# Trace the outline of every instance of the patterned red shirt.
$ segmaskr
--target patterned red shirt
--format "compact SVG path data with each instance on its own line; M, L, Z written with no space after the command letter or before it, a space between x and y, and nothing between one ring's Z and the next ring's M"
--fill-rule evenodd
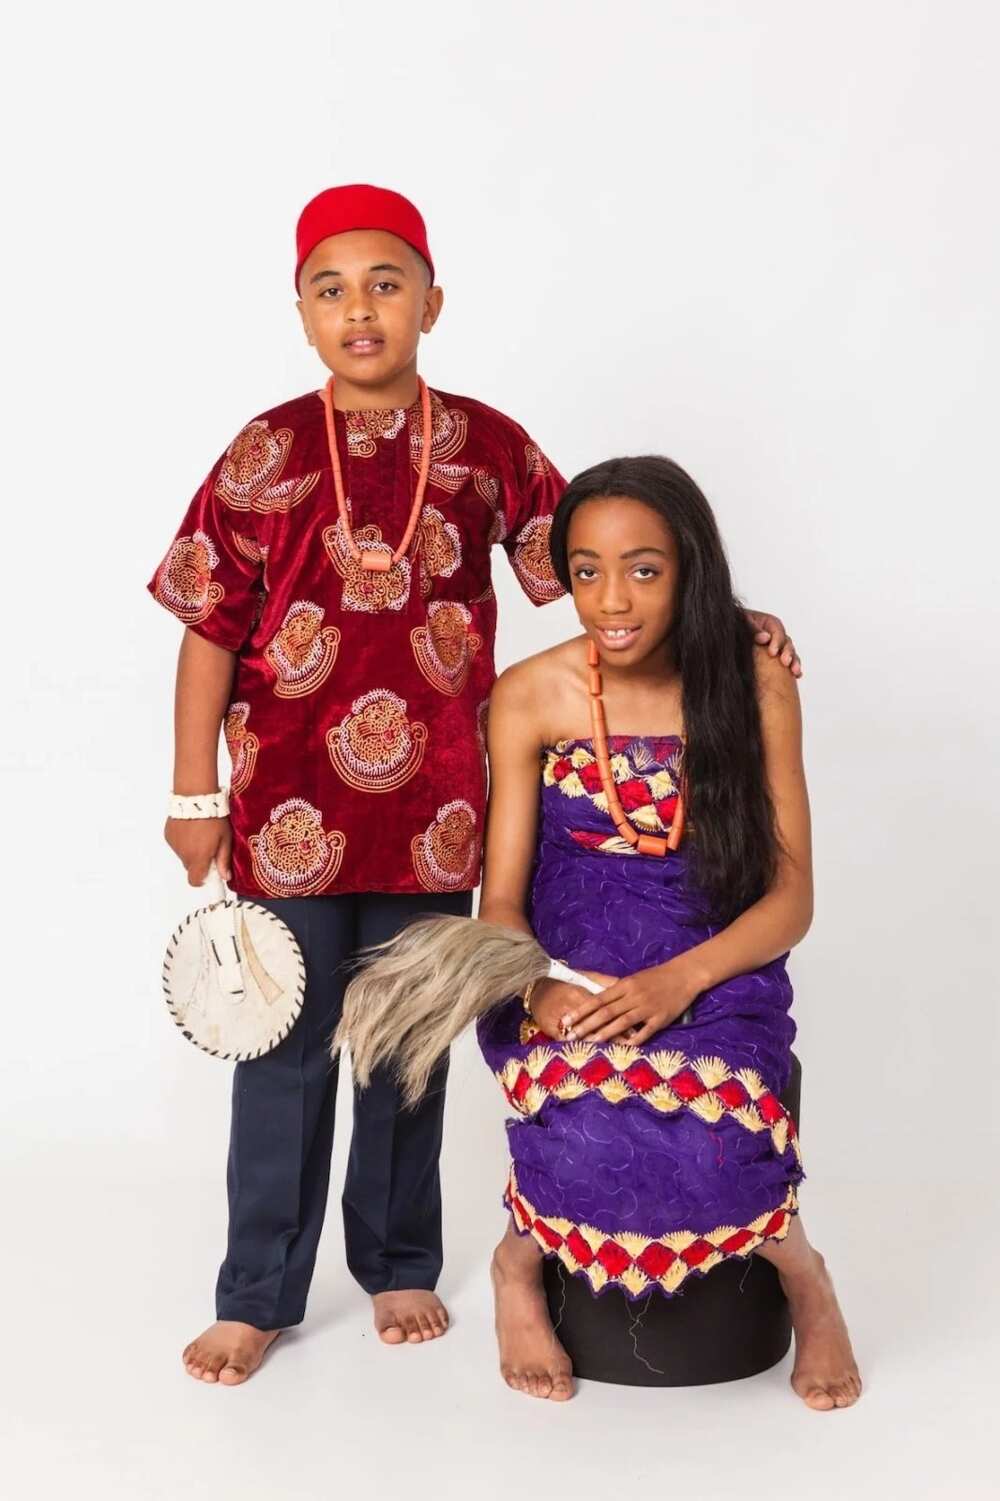
M276 897L361 891L407 892L471 890L479 881L486 790L484 723L494 672L496 609L490 569L491 545L502 542L524 591L538 605L561 595L547 550L551 515L565 482L514 421L475 400L432 392L432 460L420 525L409 554L387 573L366 573L352 558L338 514L320 394L314 391L263 414L244 427L202 484L149 588L159 602L199 634L238 655L233 696L223 727L232 761L233 886L240 894ZM356 543L392 553L407 526L421 455L420 403L410 408L336 414L342 474Z

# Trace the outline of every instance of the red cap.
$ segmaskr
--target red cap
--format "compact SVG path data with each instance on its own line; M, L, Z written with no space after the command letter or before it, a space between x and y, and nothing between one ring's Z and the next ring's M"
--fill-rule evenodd
M428 245L424 220L414 204L397 192L364 184L337 186L323 191L308 203L299 217L296 233L297 258L295 280L297 290L303 264L315 246L328 237L353 230L366 229L382 230L396 235L420 254L427 264L433 281L434 269Z

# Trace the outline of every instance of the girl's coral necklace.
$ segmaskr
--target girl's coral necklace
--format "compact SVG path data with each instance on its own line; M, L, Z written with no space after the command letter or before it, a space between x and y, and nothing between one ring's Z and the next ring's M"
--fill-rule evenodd
M665 837L640 833L633 827L622 806L615 781L609 753L607 728L602 696L602 685L599 650L593 639L588 639L589 694L594 748L603 791L607 801L609 813L619 834L641 854L663 857L678 848L684 831L685 814L683 793L678 797L670 830Z
M392 554L371 548L360 549L354 539L345 493L337 444L333 400L334 378L332 374L322 393L329 450L338 510L350 554L361 567L372 572L387 572L405 556L413 539L419 519L429 475L432 445L432 422L430 393L422 377L418 377L422 424L421 457L418 482L408 523L400 544Z

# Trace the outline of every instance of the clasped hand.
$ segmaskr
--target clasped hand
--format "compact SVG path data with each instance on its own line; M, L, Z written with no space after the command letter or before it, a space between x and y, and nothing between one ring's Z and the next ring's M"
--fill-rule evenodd
M544 1033L556 1040L585 1040L594 1044L617 1040L638 1045L676 1020L688 1007L698 992L684 966L677 959L620 979L597 973L580 971L606 988L594 996L577 986L563 981L545 980L537 985L532 996L531 1014Z

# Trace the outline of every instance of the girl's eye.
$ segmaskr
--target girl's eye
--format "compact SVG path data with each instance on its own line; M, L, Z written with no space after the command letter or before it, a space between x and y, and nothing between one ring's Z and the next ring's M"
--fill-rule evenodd
M658 576L658 570L649 565L639 565L634 571L634 575L639 579L647 580Z
M583 565L574 570L574 577L584 582L589 581L595 576L596 570L590 567Z

